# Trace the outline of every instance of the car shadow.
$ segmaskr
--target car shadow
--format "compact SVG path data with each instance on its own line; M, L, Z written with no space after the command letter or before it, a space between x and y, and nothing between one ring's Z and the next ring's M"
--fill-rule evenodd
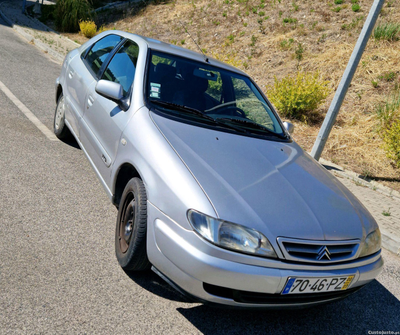
M328 334L368 334L368 331L400 331L399 324L400 301L375 280L366 287L345 299L328 304L305 309L285 310L245 310L214 308L204 305L188 308L178 308L177 310L203 334L213 334L217 333L230 334Z
M116 106L110 113L110 117L113 117L119 113L123 111L122 110L120 107Z
M375 279L370 284L354 294L342 300L309 308L273 310L273 309L252 310L217 307L213 305L197 305L187 308L180 307L176 310L203 334L214 334L218 333L229 334L289 334L293 333L300 334L345 334L349 333L360 334L382 330L395 332L400 330L398 319L400 311L400 301ZM179 293L156 274L151 271L144 272L126 273L132 280L146 290L162 298L177 302L188 303L193 302Z
M129 272L125 271L126 275L137 284L144 289L165 299L173 301L186 303L188 302L193 302L187 298L173 288L154 272L150 270L149 271L139 272Z
M400 182L400 178L384 177L376 176L372 176L366 177L368 176L359 175L358 177L368 182L375 181L379 181L396 182Z
M82 150L81 149L78 143L72 134L68 134L70 135L65 138L66 139L59 140L66 144L76 149Z
M331 170L339 171L343 171L343 170L330 165L322 164L322 166L326 169L330 171Z

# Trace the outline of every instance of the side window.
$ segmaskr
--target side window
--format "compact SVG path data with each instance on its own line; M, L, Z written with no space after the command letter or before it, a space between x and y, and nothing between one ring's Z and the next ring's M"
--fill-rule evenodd
M110 53L118 43L122 40L122 36L112 35L108 35L97 42L96 42L90 50L86 57L85 62L93 71L96 75L104 62L107 58Z
M139 48L137 44L131 41L124 42L124 44L114 56L105 70L101 79L103 79L115 82L121 84L125 96L127 95L132 85L134 79L135 73L139 50Z

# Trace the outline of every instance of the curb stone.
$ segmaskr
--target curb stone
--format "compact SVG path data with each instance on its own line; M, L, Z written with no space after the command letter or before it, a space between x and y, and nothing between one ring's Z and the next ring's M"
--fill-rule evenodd
M344 169L344 168L329 161L322 158L319 159L320 164L324 166L327 169L331 171L334 175L338 175L345 178L350 179L362 185L392 198L396 198L400 201L400 192L396 191L373 180L368 180L361 178L362 176L352 171Z
M396 236L392 235L384 229L380 229L381 233L381 239L382 247L390 251L398 256L400 256L400 238Z
M352 171L346 170L342 167L324 159L320 157L319 163L334 175L334 176L348 179L360 185L368 188L384 195L398 201L400 207L400 193L375 181L368 181L360 177L360 175ZM386 249L399 256L400 256L400 237L392 234L384 228L380 227L382 246Z

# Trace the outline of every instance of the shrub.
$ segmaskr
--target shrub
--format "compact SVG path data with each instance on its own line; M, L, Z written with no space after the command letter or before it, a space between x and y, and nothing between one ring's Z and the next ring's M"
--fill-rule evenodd
M241 61L237 59L236 54L235 52L224 53L220 54L215 52L212 52L212 57L218 60L226 63L232 66L236 67L240 67L242 64L242 62Z
M374 30L374 38L377 40L384 39L382 40L393 41L399 40L397 35L400 31L400 24L396 23L385 23L377 26Z
M257 41L257 37L253 35L252 34L250 46L255 46L255 44Z
M357 3L356 3L352 5L352 11L354 12L358 12L360 10L361 6Z
M393 160L397 167L400 168L400 92L393 95L391 101L388 100L385 104L381 104L377 106L376 111L380 124L379 133L384 143L384 147L387 157Z
M91 18L92 8L88 0L58 0L56 4L55 15L55 22L56 26L59 31L68 32L79 32L79 22L82 20L90 20Z
M381 128L381 129L385 129L389 127L395 120L399 118L400 120L400 92L399 92L392 95L391 99L388 99L385 104L380 104L376 106L376 110L377 116L380 122Z
M289 18L284 18L283 21L285 23L291 23L289 24L293 23L297 23L297 19L296 18L292 18L288 17Z
M291 46L294 41L291 37L290 39L286 40L284 40L280 41L280 47L285 50L290 49Z
M80 30L83 35L88 38L91 38L95 36L96 34L97 28L96 24L92 21L86 20L88 21L80 21L79 24Z
M365 17L364 16L360 16L352 20L352 22L348 24L344 24L340 27L344 30L350 30L355 28L359 26L360 22L362 22L363 21Z
M280 81L275 77L274 85L267 86L267 93L273 104L274 104L284 117L294 118L299 120L304 121L315 111L320 104L324 102L329 93L328 82L321 79L318 72L310 73L300 71L295 75L288 75Z
M99 34L107 30L107 28L103 25L98 29L97 34Z
M334 0L334 3L337 4L342 4L343 2L343 0Z
M394 121L383 133L384 148L386 152L387 157L393 160L398 169L400 166L400 118Z
M41 8L41 15L39 19L41 22L46 23L48 19L49 20L54 20L54 17L55 5L42 5Z
M299 63L300 63L300 62L303 58L304 49L302 44L300 43L298 43L298 45L295 51L295 57Z

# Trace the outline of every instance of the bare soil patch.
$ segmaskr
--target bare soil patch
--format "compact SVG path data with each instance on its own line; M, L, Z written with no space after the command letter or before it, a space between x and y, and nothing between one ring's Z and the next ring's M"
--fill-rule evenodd
M338 6L333 0L310 1L274 0L177 0L164 2L156 1L149 5L137 4L122 10L99 13L97 19L98 26L103 25L108 29L118 29L154 38L194 50L199 50L183 27L187 29L203 50L209 55L223 60L240 68L253 77L261 88L266 92L266 85L272 84L275 76L279 79L300 69L308 71L320 71L324 79L330 81L331 93L326 102L318 111L321 117L303 122L289 120L295 124L295 140L306 150L310 152L322 122L354 47L373 0L359 0L360 10L355 13L352 9L352 1L346 0ZM392 92L400 87L400 41L376 41L371 37L343 104L336 123L323 153L324 158L367 177L375 179L395 189L400 191L400 172L385 155L378 131L378 122L375 109L376 105L386 101ZM387 0L377 23L400 22L400 2ZM78 34L68 34L71 39L82 43L88 39ZM299 63L295 56L300 44L303 48L302 59ZM385 79L385 75L392 72L396 75L389 80Z

